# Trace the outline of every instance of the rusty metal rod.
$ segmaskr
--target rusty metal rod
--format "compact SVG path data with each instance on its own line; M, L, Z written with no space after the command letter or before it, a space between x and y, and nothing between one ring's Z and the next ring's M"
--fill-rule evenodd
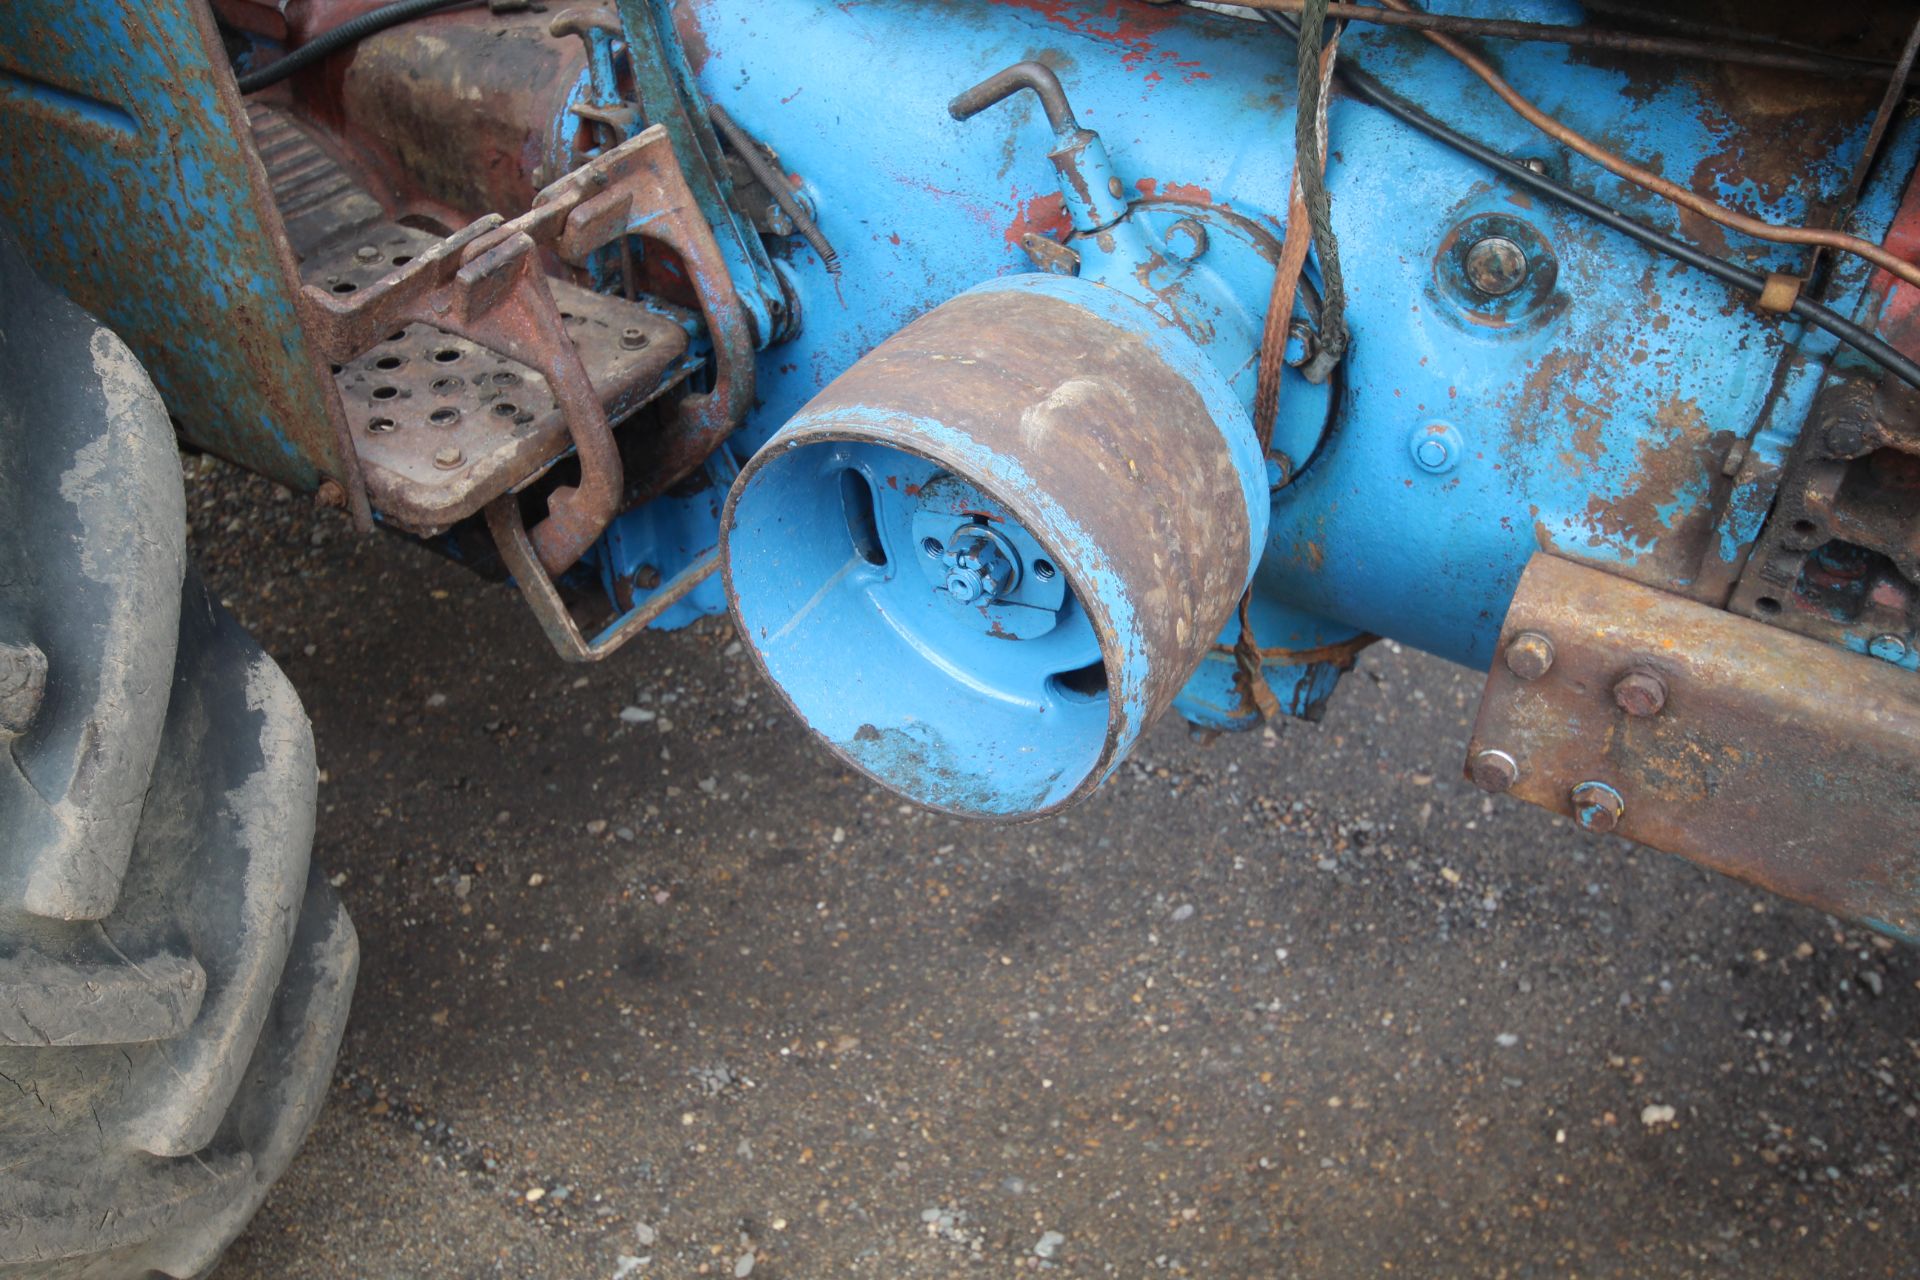
M1570 26L1502 19L1488 19L1379 8L1351 3L1331 2L1327 14L1333 18L1440 33L1604 49L1621 52L1691 58L1715 62L1830 75L1890 79L1894 68L1878 62L1765 48L1759 46L1640 34L1588 26ZM1298 15L1306 0L1232 0L1240 8Z
M795 229L817 253L829 274L838 275L840 270L839 256L826 237L794 195L786 177L773 163L757 141L747 134L717 102L709 106L709 119L776 204L791 220Z

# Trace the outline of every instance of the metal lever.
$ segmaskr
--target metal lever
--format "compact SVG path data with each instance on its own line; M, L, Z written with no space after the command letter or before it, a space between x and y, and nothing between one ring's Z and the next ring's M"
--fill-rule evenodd
M1054 132L1056 146L1047 154L1056 169L1065 206L1076 232L1089 233L1109 227L1127 215L1129 207L1124 197L1124 188L1099 135L1079 125L1057 74L1047 65L1031 60L1013 64L955 97L949 105L950 116L962 122L1024 89L1035 92Z

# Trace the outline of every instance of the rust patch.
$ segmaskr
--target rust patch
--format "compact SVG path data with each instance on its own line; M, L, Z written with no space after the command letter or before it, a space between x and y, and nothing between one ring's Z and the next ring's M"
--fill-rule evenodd
M1552 556L1535 555L1524 574L1503 628L1503 641L1525 630L1551 638L1555 660L1544 678L1522 682L1500 662L1493 663L1468 752L1506 751L1518 765L1513 796L1572 817L1570 790L1581 782L1604 782L1625 801L1616 833L1838 915L1858 919L1906 937L1920 936L1920 792L1920 693L1909 672ZM1629 716L1614 703L1612 687L1628 671L1655 672L1669 691L1663 709L1651 716Z
M1144 199L1171 201L1207 206L1215 203L1210 189L1196 184L1177 182L1162 183L1155 178L1145 177L1136 180L1135 186Z

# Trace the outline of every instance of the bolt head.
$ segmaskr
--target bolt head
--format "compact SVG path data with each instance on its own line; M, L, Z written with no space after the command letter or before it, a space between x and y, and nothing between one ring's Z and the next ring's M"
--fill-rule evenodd
M437 451L434 457L434 464L441 469L451 469L460 466L464 461L464 455L462 450L455 446L446 446Z
M44 694L48 664L43 653L32 643L10 644L0 642L0 739L16 737L27 732L39 708Z
M620 341L622 348L628 350L636 350L641 349L648 345L650 340L642 328L634 326L623 329Z
M382 252L374 245L361 245L355 251L355 257L357 261L364 263L370 263L380 260Z
M1519 244L1505 236L1494 235L1481 238L1468 249L1465 259L1465 269L1468 280L1477 291L1493 297L1505 296L1522 286L1527 274L1527 262L1525 252Z
M1554 660L1554 646L1548 637L1538 632L1524 631L1515 636L1505 649L1504 658L1508 669L1518 678L1529 681L1541 678L1550 670Z
M1617 705L1630 716L1649 717L1658 715L1663 708L1667 697L1667 686L1659 676L1650 672L1630 672L1614 684L1613 693Z
M1480 789L1492 793L1502 793L1508 791L1518 779L1519 769L1516 761L1507 751L1496 749L1483 749L1473 756L1469 765L1469 777Z
M1578 784L1571 789L1570 800L1574 816L1585 829L1598 832L1611 832L1616 828L1624 812L1624 801L1617 790L1605 782L1587 781Z

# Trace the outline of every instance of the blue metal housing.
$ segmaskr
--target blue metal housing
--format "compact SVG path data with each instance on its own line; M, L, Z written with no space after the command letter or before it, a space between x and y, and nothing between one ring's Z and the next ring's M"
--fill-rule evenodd
M1259 642L1270 649L1317 650L1367 632L1389 635L1469 665L1485 666L1525 560L1540 547L1702 599L1723 598L1772 498L1768 473L1722 474L1734 442L1750 441L1755 457L1778 462L1820 385L1829 341L1732 298L1723 286L1574 215L1509 188L1478 166L1369 107L1335 98L1328 180L1349 280L1352 341L1327 438L1272 503L1272 527L1257 577ZM1032 57L1058 69L1083 124L1099 132L1131 202L1213 206L1279 233L1292 166L1293 46L1266 27L1231 18L1124 3L1079 8L1034 0L943 6L892 0L847 7L754 0L684 0L678 16L702 88L780 151L784 166L802 177L845 264L836 280L799 246L790 259L804 298L804 331L764 359L760 407L738 444L754 449L836 373L960 283L1030 269L1022 234L1069 232L1037 109L1018 100L962 125L947 116L946 99L987 72ZM1502 46L1503 73L1568 124L1764 217L1796 221L1835 196L1866 132L1865 112L1838 125L1783 113L1737 120L1706 73L1643 78L1591 55L1551 45ZM1796 253L1678 220L1670 207L1563 153L1511 113L1454 61L1412 35L1355 25L1344 38L1345 53L1408 97L1511 155L1533 158L1651 223L1708 242L1761 270L1793 266ZM1522 237L1541 285L1499 300L1478 296L1461 277L1457 245L1489 224ZM1883 235L1920 134L1911 123L1898 128L1852 228L1869 239ZM1844 313L1862 307L1867 271L1843 262L1827 296ZM1282 682L1302 709L1323 697L1326 675L1303 666ZM1431 430L1448 442L1444 466L1424 465L1408 441ZM1289 375L1282 405L1326 392ZM1192 705L1219 704L1223 671Z

